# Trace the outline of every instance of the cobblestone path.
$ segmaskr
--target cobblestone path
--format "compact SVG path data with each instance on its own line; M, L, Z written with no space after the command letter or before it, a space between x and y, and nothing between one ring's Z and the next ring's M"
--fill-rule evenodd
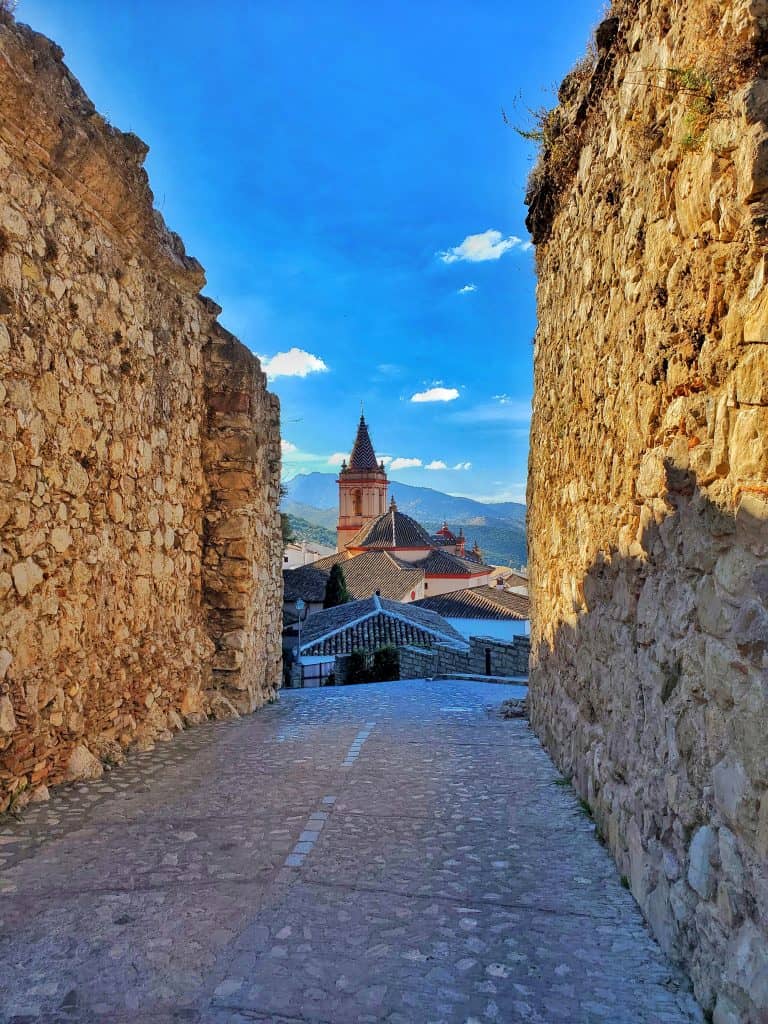
M7 1022L245 1023L250 1021L408 1024L522 1021L528 1024L675 1024L702 1020L682 978L656 947L570 787L565 786L524 721L505 721L490 711L518 688L483 684L411 682L285 693L278 704L237 722L199 727L111 772L101 781L63 789L47 804L29 808L20 822L0 823L0 1019Z

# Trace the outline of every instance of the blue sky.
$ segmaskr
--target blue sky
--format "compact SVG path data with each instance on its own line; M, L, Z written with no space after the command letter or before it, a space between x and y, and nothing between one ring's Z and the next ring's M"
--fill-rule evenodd
M527 245L523 196L533 148L502 122L502 106L513 122L525 123L525 108L553 102L553 88L583 52L599 5L552 0L545 9L511 0L390 0L388 4L302 0L133 0L129 5L92 0L21 0L16 16L59 42L69 65L97 106L117 127L138 133L151 146L146 165L159 209L207 270L207 292L225 309L220 320L263 358L282 403L285 476L308 470L330 471L352 443L362 400L378 455L388 457L393 478L472 497L519 500L524 497L535 319L533 252Z

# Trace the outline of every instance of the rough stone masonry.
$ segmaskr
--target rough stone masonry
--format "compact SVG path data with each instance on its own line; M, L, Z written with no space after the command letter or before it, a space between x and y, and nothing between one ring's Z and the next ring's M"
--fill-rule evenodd
M586 800L662 947L685 963L700 1001L719 1024L768 1022L768 124L768 3L764 0L620 0L597 30L595 51L561 84L558 108L542 119L543 153L530 181L528 222L536 242L539 324L535 342L535 391L529 488L533 618L531 697L533 726Z
M205 274L156 211L142 164L148 147L104 122L63 63L59 47L2 13L0 33L0 812L29 798L44 798L49 783L100 773L103 759L119 760L128 746L147 747L187 723L253 709L273 695L280 679L281 544L279 522L279 409L256 359L217 323L218 306L199 295Z

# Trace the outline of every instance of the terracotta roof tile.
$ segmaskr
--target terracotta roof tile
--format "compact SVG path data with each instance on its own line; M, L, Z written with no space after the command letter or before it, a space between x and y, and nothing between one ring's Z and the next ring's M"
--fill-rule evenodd
M508 592L499 587L483 586L474 588L468 588L430 597L414 602L415 607L427 609L447 618L486 619L497 620L527 620L530 616L529 599L525 596Z
M394 548L432 548L431 538L420 524L415 520L401 512L399 512L393 502L388 511L370 521L361 528L347 545L353 548L381 549Z
M356 599L368 598L378 590L383 597L398 601L408 597L422 582L424 575L420 569L399 559L388 551L367 551L351 558L345 553L337 553L318 560L306 566L284 572L285 601L292 601L301 596L306 601L323 601L326 583L333 565L341 564L349 592Z
M485 572L490 573L492 567L484 565L481 561L470 560L449 552L440 550L433 551L427 556L414 564L423 570L425 575L456 576L470 576Z

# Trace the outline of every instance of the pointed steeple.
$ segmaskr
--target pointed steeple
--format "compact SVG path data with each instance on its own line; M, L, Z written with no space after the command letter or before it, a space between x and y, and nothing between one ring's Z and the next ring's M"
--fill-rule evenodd
M377 471L379 467L369 434L367 425L363 414L361 414L356 437L349 463L349 469L354 472Z

